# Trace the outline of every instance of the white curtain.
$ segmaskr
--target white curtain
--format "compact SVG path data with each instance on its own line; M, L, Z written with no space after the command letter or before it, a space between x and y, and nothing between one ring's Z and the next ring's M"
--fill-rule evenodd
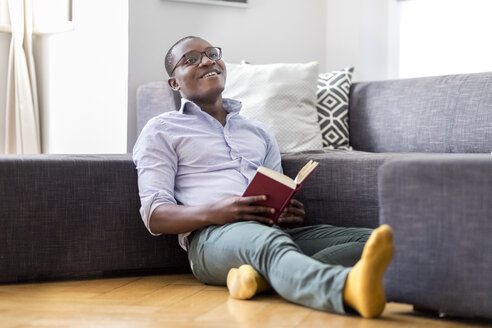
M9 0L8 3L11 25L11 41L8 68L7 87L6 108L5 153L16 154L35 154L41 152L40 131L39 114L35 71L32 47L33 18L32 11L32 0Z

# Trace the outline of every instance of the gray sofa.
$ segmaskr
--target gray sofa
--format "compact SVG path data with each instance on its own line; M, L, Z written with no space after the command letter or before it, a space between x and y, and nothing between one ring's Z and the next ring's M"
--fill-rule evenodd
M375 227L382 223L389 223L394 229L396 248L395 258L387 272L385 283L388 300L412 304L417 308L434 310L441 313L492 318L492 186L492 72L389 81L356 83L351 86L349 115L350 137L354 151L315 151L282 155L284 172L292 177L309 158L321 163L300 196L307 209L308 224L325 223L343 226ZM189 272L185 252L178 247L176 236L151 237L140 220L137 179L131 155L111 155L103 156L41 155L37 156L0 156L0 283L152 273ZM177 107L178 97L162 82L153 82L140 87L138 91L138 125L140 129L151 116Z

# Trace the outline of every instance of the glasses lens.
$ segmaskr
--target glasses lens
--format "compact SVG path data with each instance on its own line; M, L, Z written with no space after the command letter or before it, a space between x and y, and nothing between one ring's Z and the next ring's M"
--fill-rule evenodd
M205 49L205 53L207 56L209 58L214 61L217 61L221 59L221 50L220 48L213 47Z
M190 51L184 55L184 61L186 64L193 65L197 64L201 59L201 53L198 51Z

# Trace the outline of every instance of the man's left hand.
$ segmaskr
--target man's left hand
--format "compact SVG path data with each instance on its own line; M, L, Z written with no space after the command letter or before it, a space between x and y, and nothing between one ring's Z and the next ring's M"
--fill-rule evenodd
M304 205L299 201L292 199L289 204L284 210L280 216L277 223L280 227L293 228L301 226L304 222L305 214Z

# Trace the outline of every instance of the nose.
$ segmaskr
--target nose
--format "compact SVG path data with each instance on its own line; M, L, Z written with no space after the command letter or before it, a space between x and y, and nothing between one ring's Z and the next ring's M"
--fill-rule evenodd
M204 54L202 54L202 56L200 64L203 65L209 65L216 62L212 61L209 57Z

